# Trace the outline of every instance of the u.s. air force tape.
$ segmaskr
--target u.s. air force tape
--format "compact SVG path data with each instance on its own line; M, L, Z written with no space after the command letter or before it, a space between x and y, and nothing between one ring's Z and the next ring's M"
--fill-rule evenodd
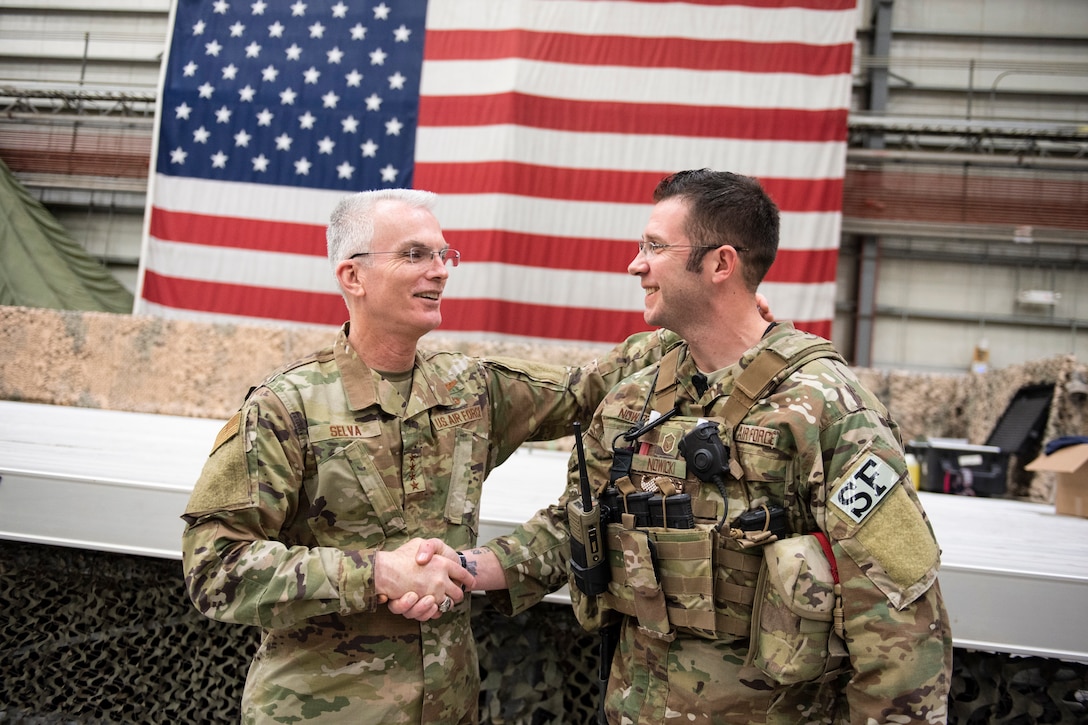
M831 503L839 509L855 522L860 523L871 513L889 492L893 490L900 477L890 465L870 452L858 460L848 474L845 481L838 488L831 498Z

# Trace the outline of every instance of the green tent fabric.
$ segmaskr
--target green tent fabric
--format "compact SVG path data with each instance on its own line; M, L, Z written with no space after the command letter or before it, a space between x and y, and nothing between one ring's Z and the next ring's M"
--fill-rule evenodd
M72 238L47 209L22 186L0 159L0 305L122 313L132 313L133 295L118 282L101 263L93 258Z

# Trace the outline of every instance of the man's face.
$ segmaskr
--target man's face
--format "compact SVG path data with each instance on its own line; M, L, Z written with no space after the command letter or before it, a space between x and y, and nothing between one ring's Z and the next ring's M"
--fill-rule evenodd
M439 256L430 253L448 248L436 218L427 210L414 208L398 201L386 201L381 204L370 251L375 254L357 259L364 292L361 303L366 313L365 325L398 337L412 336L416 340L441 324L440 299L450 272ZM411 262L407 253L415 248L423 261Z
M645 293L644 319L651 326L664 327L684 336L684 329L705 298L701 283L701 272L687 271L686 266L693 242L684 231L688 203L674 196L655 205L643 233L643 247L647 249L638 253L629 265L629 273L639 277ZM668 245L654 252L651 245Z

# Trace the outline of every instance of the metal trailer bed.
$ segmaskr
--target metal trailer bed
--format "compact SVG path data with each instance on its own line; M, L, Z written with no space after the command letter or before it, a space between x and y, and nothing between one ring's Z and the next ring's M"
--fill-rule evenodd
M171 416L0 401L0 539L164 558L180 559L181 513L222 421ZM922 501L934 525L943 554L940 579L950 613L956 647L1017 655L1034 655L1088 664L1088 519L1055 515L1053 506L994 498L977 498L921 492ZM563 489L568 456L561 452L524 447L492 473L485 485L481 509L480 541L507 531L558 498ZM551 601L569 601L563 590L551 596Z

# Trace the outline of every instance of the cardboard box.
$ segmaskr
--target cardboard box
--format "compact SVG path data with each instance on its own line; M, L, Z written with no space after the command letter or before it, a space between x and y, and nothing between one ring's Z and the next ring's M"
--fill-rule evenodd
M1025 470L1034 471L1051 471L1057 473L1057 483L1055 493L1055 513L1088 518L1088 444L1077 444L1061 448L1049 455L1042 455L1025 466Z

